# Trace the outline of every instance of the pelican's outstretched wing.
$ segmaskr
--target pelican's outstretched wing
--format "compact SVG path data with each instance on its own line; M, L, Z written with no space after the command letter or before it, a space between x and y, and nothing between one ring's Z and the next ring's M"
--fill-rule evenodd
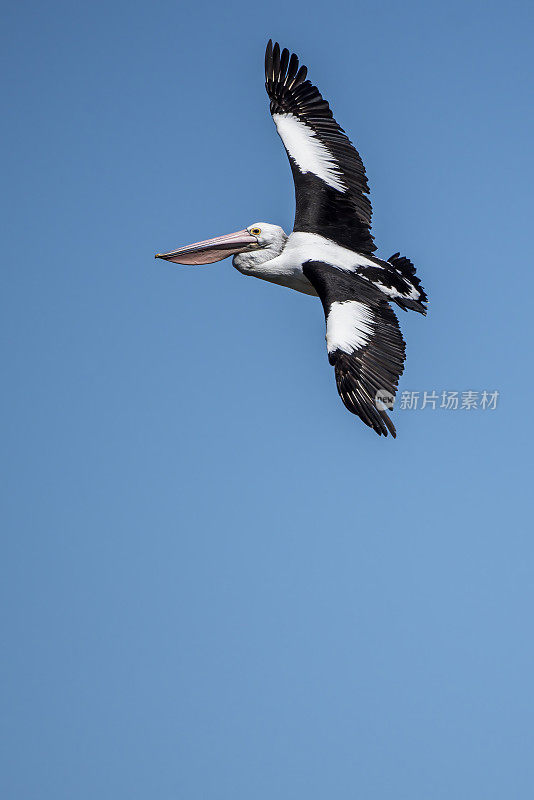
M285 48L281 53L278 43L268 42L265 59L266 89L271 102L270 109L279 134L287 151L293 173L296 197L296 213L294 230L320 234L352 250L362 253L371 253L376 249L370 232L372 209L368 194L369 190L364 167L359 154L333 116L328 104L322 97L318 89L306 78L307 70L305 66L299 67L299 59Z
M303 265L304 274L315 288L322 302L326 319L326 337L329 360L334 367L338 391L346 408L359 417L379 434L396 436L395 428L383 407L377 404L377 394L384 400L394 397L397 390L398 380L404 369L405 345L396 316L380 291L363 279L344 272L323 262L309 261Z

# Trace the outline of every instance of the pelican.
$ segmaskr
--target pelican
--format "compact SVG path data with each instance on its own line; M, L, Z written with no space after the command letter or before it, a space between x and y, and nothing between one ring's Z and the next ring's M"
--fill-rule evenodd
M265 83L273 119L288 156L295 186L296 210L293 231L288 235L277 225L258 221L237 232L195 243L155 256L171 262L188 265L210 264L233 255L233 266L244 275L255 277L320 298L326 319L326 342L329 361L334 368L338 392L345 406L378 434L396 436L396 430L386 411L391 407L404 366L405 344L391 302L406 311L411 310L426 314L427 297L409 259L397 252L386 261L374 255L376 248L370 229L372 212L366 175L361 157L343 130L336 122L328 103L307 77L307 67L299 65L298 56L269 41L265 57Z

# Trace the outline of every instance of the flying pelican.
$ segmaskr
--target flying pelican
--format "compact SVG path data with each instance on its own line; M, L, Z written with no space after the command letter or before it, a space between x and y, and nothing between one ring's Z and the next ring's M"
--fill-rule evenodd
M298 56L269 41L265 57L266 90L270 100L270 111L289 158L295 186L296 212L293 232L288 236L280 226L258 221L240 231L189 245L155 256L178 264L195 265L214 263L233 254L233 265L239 272L321 298L326 320L326 342L329 361L334 368L338 392L346 408L379 434L396 436L395 428L385 410L391 407L404 366L405 344L390 301L404 310L414 310L426 315L427 297L410 260L396 253L386 261L373 255L376 248L370 230L372 212L366 175L360 155L335 120L328 104L314 85L307 79L307 68L299 65Z

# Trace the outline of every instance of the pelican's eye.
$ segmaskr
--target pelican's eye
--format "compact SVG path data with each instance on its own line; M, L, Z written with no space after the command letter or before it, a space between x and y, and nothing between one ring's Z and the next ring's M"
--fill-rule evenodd
M261 233L261 229L258 227L254 227L250 229L250 233L255 236L259 236Z

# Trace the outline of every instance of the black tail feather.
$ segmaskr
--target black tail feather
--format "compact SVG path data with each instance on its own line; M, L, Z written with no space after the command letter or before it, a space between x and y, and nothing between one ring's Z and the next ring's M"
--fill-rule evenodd
M411 260L397 252L388 259L388 263L392 266L394 270L411 284L419 293L417 300L404 298L396 300L397 304L404 310L413 310L426 315L427 311L428 297L419 279L416 274L416 270Z

